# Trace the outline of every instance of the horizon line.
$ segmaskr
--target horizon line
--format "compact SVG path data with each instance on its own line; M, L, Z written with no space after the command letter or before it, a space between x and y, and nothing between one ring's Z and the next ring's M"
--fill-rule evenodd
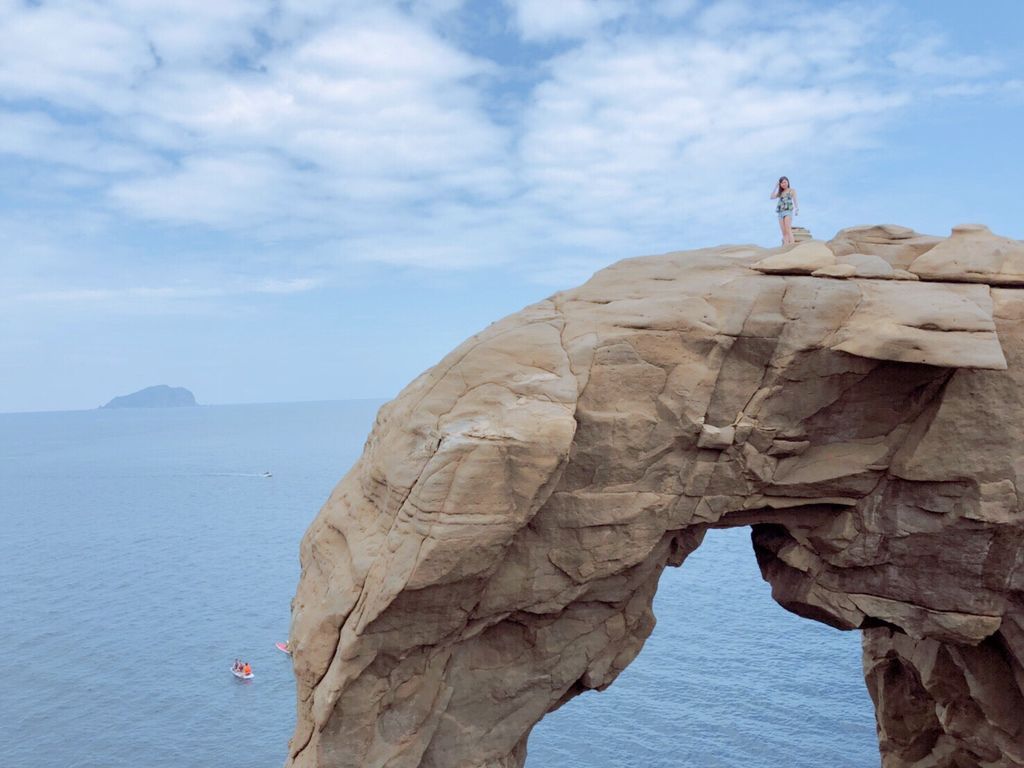
M56 409L0 411L0 416L67 413L84 413L103 410L134 410L138 411L171 410L186 410L198 407L221 407L257 405L281 405L326 403L388 401L396 397L394 395L385 397L328 398L324 399L298 400L226 402L197 403L187 406L153 407L132 407L108 409L101 405L90 408L72 408Z

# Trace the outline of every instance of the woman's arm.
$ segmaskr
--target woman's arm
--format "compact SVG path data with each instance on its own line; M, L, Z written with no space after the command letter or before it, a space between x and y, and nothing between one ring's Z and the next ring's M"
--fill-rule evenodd
M795 189L791 189L794 205L795 210L795 214L799 214L799 203L797 193Z
M772 193L770 195L770 199L775 199L779 197L780 192L779 188L779 184L780 183L776 182L773 189Z

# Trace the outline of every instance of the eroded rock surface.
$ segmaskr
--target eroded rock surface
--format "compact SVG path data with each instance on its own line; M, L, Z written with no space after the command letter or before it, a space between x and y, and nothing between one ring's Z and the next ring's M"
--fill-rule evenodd
M1018 490L1024 482L1024 293L1017 284L1016 247L967 228L946 241L885 225L844 230L827 244L813 241L782 249L729 247L627 260L603 270L585 284L509 316L470 339L381 409L363 455L335 490L303 539L291 637L298 690L298 720L289 765L357 768L512 768L524 764L528 732L543 715L584 690L605 688L634 659L654 626L651 601L664 566L682 564L710 527L750 525L756 557L777 601L793 612L844 629L863 629L865 677L876 708L882 761L886 767L1024 766L1024 511Z

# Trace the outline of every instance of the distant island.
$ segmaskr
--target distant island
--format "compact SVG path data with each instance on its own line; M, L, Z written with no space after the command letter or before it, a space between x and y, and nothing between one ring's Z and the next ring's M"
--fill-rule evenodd
M101 408L164 408L193 406L197 405L194 395L190 390L182 387L171 387L167 385L158 385L145 388L131 394L115 397Z

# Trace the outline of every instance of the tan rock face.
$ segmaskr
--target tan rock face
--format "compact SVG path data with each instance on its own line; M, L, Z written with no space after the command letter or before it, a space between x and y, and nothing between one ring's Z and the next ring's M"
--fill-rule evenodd
M915 259L908 269L922 279L985 283L992 285L1024 286L1024 242L994 235L985 225L968 224L955 227L949 240L938 244Z
M470 339L381 409L361 459L339 484L303 539L291 637L298 693L298 720L288 765L299 767L512 768L523 765L529 731L543 715L584 690L606 688L635 657L655 624L650 606L662 569L683 563L710 528L751 524L756 557L777 601L793 612L840 628L864 630L865 679L875 704L884 766L1019 766L1024 764L1024 512L1019 493L1024 476L1024 291L965 281L893 280L876 257L898 273L937 248L956 244L890 226L846 229L827 245L813 240L786 249L724 248L627 260L601 271L584 285L511 315ZM809 273L846 263L845 280Z
M828 244L841 262L843 257L855 254L879 256L896 269L907 269L917 257L931 249L943 239L917 233L909 228L893 225L876 225L849 228L840 231Z
M768 274L782 274L807 275L836 265L836 257L830 249L818 241L808 240L760 260L753 265L756 270Z

